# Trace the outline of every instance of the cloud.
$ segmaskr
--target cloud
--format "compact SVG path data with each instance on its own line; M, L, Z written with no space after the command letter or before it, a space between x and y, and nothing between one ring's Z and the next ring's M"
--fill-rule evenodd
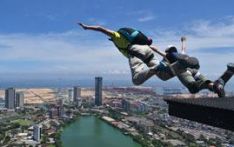
M234 21L233 17L226 17L228 18L223 19L213 22L209 20L203 20L195 21L191 24L187 24L184 28L178 28L178 30L177 31L173 30L162 30L160 31L158 30L154 32L154 36L160 44L164 46L166 45L169 40L169 44L173 43L179 46L180 44L180 37L184 34L187 38L187 44L189 49L191 50L195 50L203 48L219 48L223 47L225 48L230 47L234 47L234 43L233 39L234 35Z
M112 69L115 73L117 73L115 69L125 69L123 63L126 59L119 54L117 49L109 42L105 40L94 38L97 40L93 40L92 35L91 37L81 34L86 34L80 31L75 30L67 32L59 33L37 34L0 34L0 54L2 55L0 59L0 68L1 72L24 72L19 66L26 66L21 64L43 63L42 65L34 64L38 67L30 67L27 72L39 72L38 69L42 72L52 72L93 73L97 72L102 73L106 73ZM13 69L9 66L10 71L2 67L7 67L7 62L12 62L13 60L18 67L19 68ZM17 63L17 61L27 61L23 63L19 62Z
M168 46L166 45L172 44L176 45L179 49L181 48L180 37L185 35L187 38L186 44L187 48L187 53L198 58L200 61L201 67L201 71L210 77L218 77L226 68L226 64L229 62L234 62L234 53L231 48L234 48L234 43L233 39L234 35L234 21L233 17L227 17L217 21L203 20L195 21L189 24L186 24L184 28L181 28L177 30L167 30L163 29L163 30L152 31L153 37L156 41L155 44L163 50Z
M150 21L155 19L155 16L151 15L148 15L138 18L138 21L141 22L145 22Z
M133 17L136 17L138 22L146 22L154 20L156 17L151 11L145 10L140 10L136 11L132 11L127 13L126 15Z
M190 30L199 36L204 37L209 37L213 36L218 37L224 37L222 36L233 37L234 35L234 19L232 17L228 17L228 18L217 20L220 22L215 23L211 21L206 20L202 20L194 22L191 26L193 28Z
M0 34L0 73L15 72L54 73L77 73L88 74L86 73L101 74L130 75L128 60L120 54L111 42L107 41L105 36L94 32L75 29L60 33L28 34L24 33ZM187 38L187 43L188 53L199 58L201 65L201 71L212 77L216 77L222 73L226 68L226 62L234 62L233 58L234 54L229 48L234 48L234 43L233 39L234 33L234 22L232 17L228 17L218 22L214 22L207 20L203 20L195 21L190 24L186 24L184 28L175 30L167 30L163 29L151 30L151 35L155 38L155 43L159 48L164 49L168 44L173 44L180 48L180 37L184 34ZM8 62L15 62L9 65ZM225 53L221 51L225 49Z
M80 33L72 32L68 31L70 32L61 33L39 34L16 34L0 35L0 43L3 46L0 51L3 56L2 56L0 60L28 59L39 61L58 61L56 60L65 61L77 61L81 59L90 58L92 57L94 53L104 58L110 56L112 50L107 50L106 48L96 49L96 45L83 41L82 36L76 35ZM100 54L104 50L106 52ZM4 49L6 45L7 50Z

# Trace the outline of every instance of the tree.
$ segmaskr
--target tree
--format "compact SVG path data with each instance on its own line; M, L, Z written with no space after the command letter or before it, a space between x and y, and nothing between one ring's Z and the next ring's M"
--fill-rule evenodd
M159 140L154 139L152 142L152 143L154 146L155 147L163 147L163 143Z
M10 136L6 136L4 141L3 144L7 144L10 140Z

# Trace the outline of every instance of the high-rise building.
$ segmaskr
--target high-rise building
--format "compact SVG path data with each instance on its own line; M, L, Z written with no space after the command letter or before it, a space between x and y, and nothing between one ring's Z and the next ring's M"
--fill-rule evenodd
M62 118L64 116L65 112L64 107L62 106L57 106L59 105L55 106L51 108L50 107L49 114L50 119L55 119Z
M8 109L14 109L15 107L15 89L13 88L9 88L5 90L5 107Z
M58 112L58 116L59 118L63 118L65 114L64 107L59 106L61 107L57 107Z
M70 101L73 101L73 90L72 89L68 89L68 97Z
M41 127L42 129L41 125L34 125L33 130L33 139L38 142L40 142L41 138Z
M75 86L74 88L73 86L73 102L77 104L78 106L80 104L81 98L81 88L79 86Z
M95 77L95 105L99 106L102 105L102 77Z
M23 107L24 105L24 96L23 92L17 92L16 95L16 104L15 102L16 105L14 106L19 107Z
M130 104L129 100L123 99L122 102L122 106L123 108L127 113L130 109Z
M58 105L61 107L63 107L64 103L64 98L63 100L62 98L58 100Z
M51 119L57 119L59 115L58 107L57 106L55 107L50 108L49 113L49 115Z

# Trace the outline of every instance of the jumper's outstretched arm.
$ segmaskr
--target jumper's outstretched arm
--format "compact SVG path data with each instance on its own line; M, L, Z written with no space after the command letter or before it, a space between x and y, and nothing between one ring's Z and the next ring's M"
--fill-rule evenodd
M108 36L110 36L115 32L112 30L108 29L101 26L94 26L86 25L82 23L78 22L78 26L79 25L85 30L91 30L100 32Z
M163 57L166 58L166 53L165 53L161 51L155 46L150 46L150 47L153 51L157 53Z
M184 54L186 53L186 40L187 40L185 36L182 36L181 39L182 46L181 47L181 53Z

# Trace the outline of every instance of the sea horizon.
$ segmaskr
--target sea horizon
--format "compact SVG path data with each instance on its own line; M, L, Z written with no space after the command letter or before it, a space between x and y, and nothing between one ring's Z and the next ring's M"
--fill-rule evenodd
M56 79L51 78L41 79L25 79L11 80L7 79L3 80L0 80L0 89L5 89L10 87L19 88L66 88L70 88L75 86L79 86L83 88L94 88L95 84L95 80L93 76L92 78L76 79L77 78L71 79L64 79L60 78ZM151 87L155 89L159 89L161 90L164 88L171 88L180 89L184 91L186 91L186 89L177 79L173 79L165 82L157 80L150 80L139 86L147 87ZM123 79L111 79L103 77L103 86L104 88L111 87L130 87L135 86L132 82L131 80ZM230 92L234 92L234 83L230 82L225 87L226 91Z

